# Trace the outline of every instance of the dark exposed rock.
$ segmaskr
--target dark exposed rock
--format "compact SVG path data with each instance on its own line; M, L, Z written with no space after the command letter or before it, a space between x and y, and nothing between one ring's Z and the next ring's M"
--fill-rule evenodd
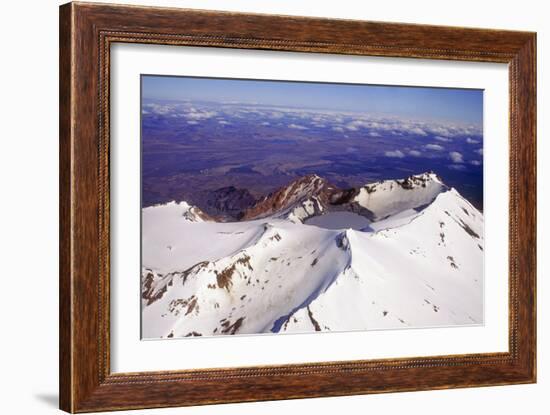
M351 189L338 190L331 194L329 198L331 205L341 205L346 204L351 202L352 200L359 192L356 188L349 188Z
M148 272L144 278L143 276L142 285L142 299L146 301L146 305L150 305L156 301L163 297L167 290L167 285L165 285L161 288L155 291L153 284L155 277L152 272ZM158 277L162 277L160 274Z
M142 277L142 298L144 299L148 299L151 295L153 290L154 274L148 271L146 275Z
M233 284L232 279L233 274L235 270L236 265L234 264L230 266L221 271L222 272L215 271L216 275L217 284L220 288L224 288L228 291L229 291Z
M235 321L235 322L231 324L229 320L222 320L222 325L221 323L222 328L221 332L224 334L228 334L232 335L236 333L237 331L241 326L245 318L246 317L240 317L240 318Z
M240 219L242 212L251 207L256 203L256 200L252 194L246 189L237 188L233 186L228 186L212 191L207 198L205 208L213 214L230 217L236 219Z
M427 182L431 180L430 176L434 174L433 171L431 171L421 175L413 175L401 180L396 180L396 183L404 189L409 190L419 187L425 188ZM436 178L441 181L441 180L436 174Z
M193 205L188 211L184 212L183 216L187 219L191 221L195 222L199 219L201 219L205 221L212 221L215 219L197 207Z
M450 262L450 266L455 269L458 269L458 266L455 261L453 257L451 256L447 256L447 260Z
M239 258L231 265L225 268L219 272L215 270L217 285L220 288L225 289L229 292L233 284L232 278L233 278L235 272L238 272L235 267L240 264L247 268L251 271L253 271L252 265L250 263L250 256L245 254Z
M324 179L316 175L306 175L295 180L288 185L283 187L259 200L256 204L245 211L241 218L247 220L266 217L278 212L282 212L292 207L313 199L316 203L314 207L318 214L322 211L321 207L324 207L329 204L331 195L336 191L340 191Z
M345 233L341 233L343 234L339 234L335 239L335 240L337 247L345 251L348 250L349 250L349 242L347 237Z
M315 331L321 331L321 328L319 324L315 318L314 318L309 306L307 306L307 309L308 315L312 324L313 324Z
M470 226L461 219L458 220L460 220L460 224L459 225L471 236L477 239L481 238L480 237Z

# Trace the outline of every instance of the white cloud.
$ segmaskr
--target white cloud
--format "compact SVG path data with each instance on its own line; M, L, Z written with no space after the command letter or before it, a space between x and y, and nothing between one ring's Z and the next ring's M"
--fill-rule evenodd
M193 125L200 124L198 123L200 122L196 121L190 120L192 121L187 121L187 124Z
M374 121L369 123L369 128L378 129L390 129L386 124L382 124L379 122Z
M445 126L439 125L433 124L435 125L430 125L428 128L431 133L435 135L444 136L448 136L453 135L451 130Z
M444 147L438 144L428 144L424 147L430 150L440 151L444 150Z
M219 120L219 122L218 120L219 124L224 125L231 125L231 123L227 121L223 120Z
M359 119L355 119L346 124L345 128L352 131L356 131L362 128L368 129L372 131L385 131L390 132L394 135L409 135L426 136L430 133L439 135L445 141L451 141L451 138L445 139L446 136L451 136L459 134L463 134L464 129L450 125L450 126L430 122L426 122L417 120L403 119L396 117L363 116Z
M405 156L405 154L399 150L395 150L393 151L386 151L385 154L386 157L397 158L404 158Z
M408 131L409 133L418 135L422 136L426 136L427 134L424 130L418 127L414 127Z
M469 163L475 166L479 166L481 165L481 161L475 160L473 160Z
M360 129L358 128L369 128L371 124L372 123L361 120L355 120L347 124L345 128L351 131L356 131Z
M450 152L449 155L453 163L460 164L464 162L463 156L461 153L454 151L452 152Z
M184 113L183 116L184 117L189 120L196 120L198 121L208 119L214 117L218 115L218 113L214 111L209 111L197 109L196 109L192 107L188 109L188 112Z
M445 124L437 123L426 124L426 129L433 134L445 137L455 137L469 135L482 135L482 130L481 125L469 125L450 123Z
M274 111L269 114L269 116L270 118L275 119L279 119L283 117L284 115L283 113L275 111Z
M423 154L420 151L416 150L410 150L409 153L411 155L417 157L421 156Z
M462 164L451 164L453 165L448 165L447 167L452 170L459 170L457 171L465 170L465 166Z
M346 125L346 129L350 130L351 131L356 131L360 129L360 128L364 128L385 129L385 125L374 122L362 120L353 120L353 121L349 123Z
M483 149L481 148L478 149L473 152L475 152L480 155L483 155Z
M149 103L144 105L144 107L148 108L151 112L157 115L165 115L170 113L175 109L174 105L168 104Z
M144 114L156 114L161 116L172 115L182 117L187 120L200 121L210 118L223 115L238 118L246 118L251 114L258 114L266 122L289 116L295 117L295 120L304 120L288 126L288 127L302 130L314 126L318 128L325 126L339 132L365 130L366 136L375 137L391 135L396 136L408 136L427 137L433 135L436 143L446 143L454 141L453 138L459 137L471 145L480 144L483 133L481 124L467 124L390 116L362 114L342 111L300 110L294 108L270 107L258 107L250 103L233 103L218 107L210 107L197 103L187 102L183 103L161 102L144 103L142 110ZM433 150L443 150L443 148L433 147L435 143L426 148Z

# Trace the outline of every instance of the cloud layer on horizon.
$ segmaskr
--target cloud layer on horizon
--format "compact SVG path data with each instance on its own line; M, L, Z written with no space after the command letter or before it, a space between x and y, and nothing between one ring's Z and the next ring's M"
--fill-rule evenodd
M464 164L477 167L482 165L483 150L482 146L483 134L481 125L455 123L446 121L412 119L404 117L336 111L273 107L259 105L228 103L211 103L184 101L175 102L155 101L142 102L142 116L165 118L180 120L191 128L199 128L203 123L213 121L221 127L231 127L243 122L252 122L260 128L273 129L285 127L294 130L296 139L319 140L332 132L334 139L358 139L373 140L380 154L388 158L402 159L406 157L449 160L448 169L461 170L465 168ZM395 148L396 140L403 140L403 148ZM383 141L388 139L388 145Z

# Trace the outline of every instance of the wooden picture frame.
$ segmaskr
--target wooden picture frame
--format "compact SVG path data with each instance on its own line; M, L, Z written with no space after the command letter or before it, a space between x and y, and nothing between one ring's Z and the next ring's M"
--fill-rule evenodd
M70 3L60 7L60 408L69 412L83 412L329 396L527 383L536 381L536 34L525 32L279 16L98 4ZM293 364L276 366L135 373L110 373L109 204L109 92L110 46L118 42L129 43L204 46L222 48L252 49L505 63L509 65L510 179L509 288L509 352L394 359Z

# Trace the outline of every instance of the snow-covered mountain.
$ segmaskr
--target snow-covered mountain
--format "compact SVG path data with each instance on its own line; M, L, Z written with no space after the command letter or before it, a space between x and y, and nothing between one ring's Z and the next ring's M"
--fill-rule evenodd
M318 176L307 176L261 200L238 222L217 222L200 214L200 210L185 203L172 203L143 209L142 274L143 338L163 338L228 334L361 330L477 324L483 323L483 215L454 189L448 187L432 172L400 180L383 181L348 190L337 189Z
M438 176L432 172L412 176L402 180L387 180L378 182L361 187L358 195L354 198L354 202L371 212L374 219L378 220L409 209L416 209L432 202L438 194L448 189Z

